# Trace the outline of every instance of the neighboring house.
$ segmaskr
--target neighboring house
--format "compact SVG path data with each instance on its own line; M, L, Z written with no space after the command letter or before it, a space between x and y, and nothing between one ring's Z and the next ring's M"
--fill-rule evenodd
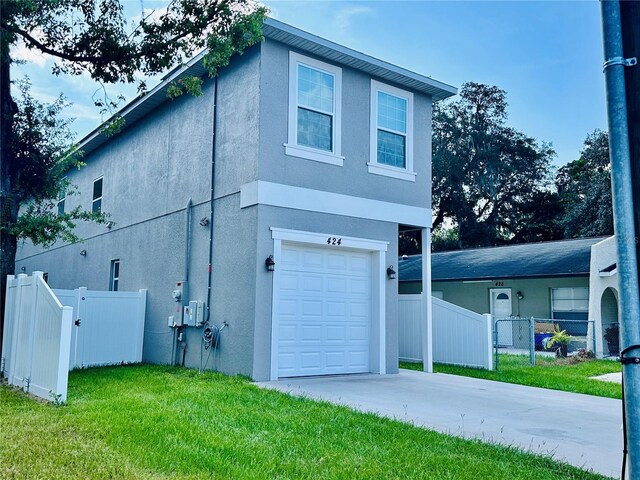
M79 194L62 199L59 208L66 211L78 205L110 213L110 225L80 224L76 232L86 241L73 245L58 244L45 250L26 243L19 248L17 271L46 270L52 287L126 290L148 289L143 358L146 362L200 365L204 354L210 368L263 380L293 376L368 372L393 373L398 370L398 288L396 276L399 227L418 227L428 236L431 223L431 104L456 94L453 87L362 54L274 20L264 22L265 41L233 59L216 80L205 80L202 97L183 96L170 102L166 96L167 85L184 75L205 75L201 54L167 76L159 86L121 110L126 123L123 132L109 139L96 130L80 142L87 166L68 175L71 182L79 187ZM202 347L202 328L171 326L183 321L196 325L210 316L210 324L222 327L218 348L210 355Z
M496 318L505 318L510 316L533 317L542 319L597 320L589 311L589 294L592 246L598 244L606 237L599 237L461 250L436 253L431 255L432 295L477 313L490 313ZM420 254L399 259L399 294L421 293L422 260ZM499 331L499 344L511 345L511 331ZM575 325L575 334L586 334L586 325ZM572 324L566 322L562 327L571 330Z
M615 235L591 246L591 253L589 295L589 317L595 321L596 350L606 355L619 355L619 285Z

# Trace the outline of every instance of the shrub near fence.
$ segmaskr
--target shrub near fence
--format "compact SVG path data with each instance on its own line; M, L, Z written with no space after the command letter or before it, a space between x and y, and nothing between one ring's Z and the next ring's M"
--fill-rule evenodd
M546 357L556 355L559 349L559 355L572 355L581 350L590 351L596 354L596 344L594 334L594 322L589 320L524 318L518 317L507 318L494 320L494 362L499 369L499 353L505 353L518 356L512 358L521 358L523 364L535 365L537 357L542 356ZM566 348L558 344L552 345L551 340L556 330L565 332L570 338Z

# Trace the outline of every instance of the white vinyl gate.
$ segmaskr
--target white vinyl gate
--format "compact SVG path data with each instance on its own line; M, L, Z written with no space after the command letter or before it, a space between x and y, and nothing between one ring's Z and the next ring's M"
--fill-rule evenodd
M432 297L432 338L433 362L478 367L493 370L492 347L492 320L489 314L481 315L437 298ZM399 355L401 360L412 361L422 361L421 339L422 325L427 323L422 314L422 295L399 295Z
M8 275L1 362L1 372L8 382L40 397L58 402L66 402L67 394L68 371L74 368L126 363L138 363L142 361L142 353L146 304L146 289L135 292L90 291L83 287L75 290L51 290L44 280L42 272L34 272L32 276L21 274L16 277Z
M30 393L42 398L62 402L66 401L71 333L73 318L71 307L63 307L44 280L42 272L34 272L32 276L21 274L16 277L9 275L7 283L2 350L2 373L9 383L22 388Z
M63 305L71 306L74 310L74 321L80 319L79 325L74 324L71 339L69 369L118 364L123 363L141 363L142 357L146 300L146 289L133 292L93 291L83 287L73 290L53 289L53 291Z

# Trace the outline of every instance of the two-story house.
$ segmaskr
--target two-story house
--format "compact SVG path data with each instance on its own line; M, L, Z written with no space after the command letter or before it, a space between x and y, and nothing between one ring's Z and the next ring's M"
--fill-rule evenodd
M58 244L45 250L24 244L19 251L16 269L48 271L49 284L57 288L148 290L143 360L199 366L205 357L206 367L259 380L296 376L369 372L395 373L398 367L398 286L396 277L399 227L422 228L427 252L431 218L431 103L455 95L456 88L344 47L269 18L264 25L265 40L234 59L215 79L205 81L201 97L184 95L175 100L167 100L167 85L184 75L205 75L201 54L170 74L146 96L136 99L122 110L126 128L117 135L108 139L97 130L81 141L87 166L70 174L71 182L79 187L79 194L60 199L59 209L69 209L79 204L110 213L110 225L78 225L83 244ZM221 328L217 348L203 351L202 328L178 325L206 321ZM182 316L190 301L201 302L189 318Z

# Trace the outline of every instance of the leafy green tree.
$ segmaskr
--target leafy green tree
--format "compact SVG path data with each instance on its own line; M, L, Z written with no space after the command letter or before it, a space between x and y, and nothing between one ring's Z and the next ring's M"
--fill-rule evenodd
M122 1L117 0L3 0L0 4L0 256L1 299L0 308L3 312L7 274L13 274L18 239L24 238L41 245L49 245L58 238L70 241L76 240L73 230L76 221L104 219L79 209L56 216L53 206L60 191L74 188L63 179L67 169L81 166L80 153L69 141L69 125L57 118L65 100L60 99L51 105L42 105L29 96L27 82L18 87L19 98L14 98L11 87L12 47L21 41L30 49L49 55L55 60L53 74L88 75L98 83L137 83L141 95L147 90L141 76L156 74L180 64L197 50L209 47L203 61L211 77L228 64L231 57L262 39L262 24L267 10L248 0L171 0L164 10L151 12L134 23L125 17ZM199 95L202 78L186 77L171 86L168 93L172 99L184 92ZM123 119L114 113L104 134L115 134L122 127ZM113 112L118 102L106 99L95 103L104 112ZM0 342L3 327L0 321Z
M613 221L611 179L608 136L606 132L596 130L585 139L584 146L579 158L560 168L556 177L556 184L562 205L563 215L560 222L565 238L613 235Z
M432 232L431 247L432 252L450 251L459 249L459 240L457 227L447 228L441 225Z
M506 93L498 87L469 82L463 85L458 99L434 108L433 168L433 203L435 215L432 228L437 229L447 218L456 225L459 248L495 245L512 241L526 241L531 238L547 239L554 234L554 228L538 225L534 226L537 233L526 231L528 219L535 218L538 223L546 217L537 209L540 198L550 201L546 194L552 185L550 163L555 154L552 148L506 125L507 117Z

